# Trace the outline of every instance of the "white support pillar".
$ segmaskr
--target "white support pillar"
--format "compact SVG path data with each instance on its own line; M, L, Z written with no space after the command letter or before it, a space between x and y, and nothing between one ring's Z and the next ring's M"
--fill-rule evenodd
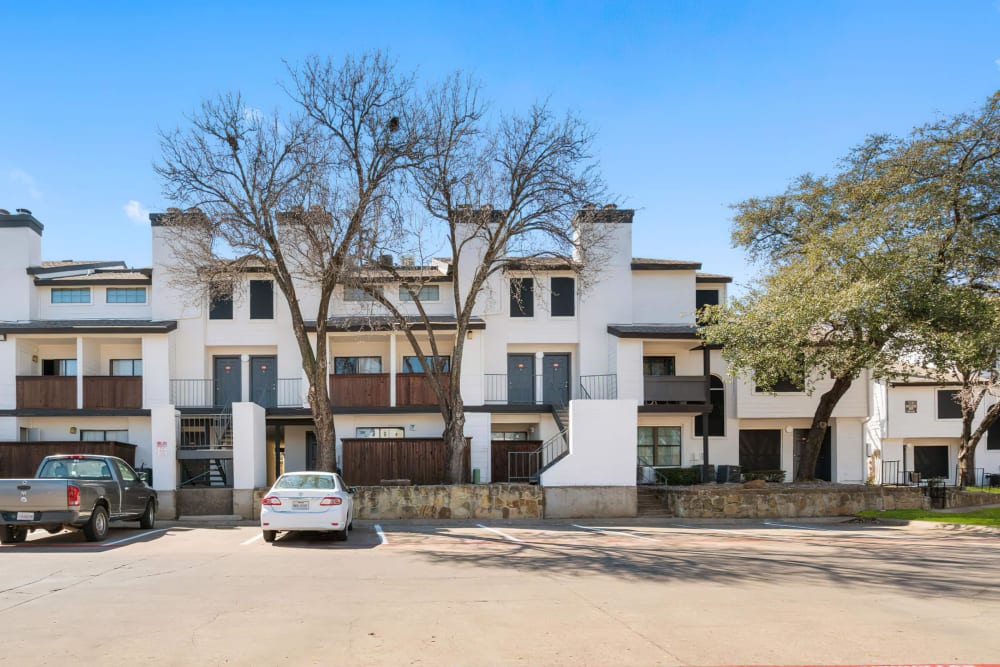
M241 389L240 400L244 402L250 401L250 354L240 354Z
M84 355L84 349L83 338L78 336L76 340L76 409L83 409L84 403L83 389Z
M397 333L391 333L389 339L389 367L390 381L389 385L390 399L389 403L391 407L397 406L396 385L396 380L397 368L396 364L397 354Z
M170 404L169 349L168 337L163 335L147 335L142 337L141 342L143 369L142 387L143 407L147 409L157 406Z
M164 519L172 519L176 517L176 505L175 496L177 484L177 445L179 412L176 411L173 405L160 405L150 409L152 452L153 487L157 490L160 505L159 516Z
M543 379L544 363L544 352L535 352L535 404L542 404L544 401L543 391L544 389Z
M265 486L267 473L266 456L266 428L265 409L255 403L243 402L232 404L233 456L233 511L246 519L253 519L255 507L254 490Z

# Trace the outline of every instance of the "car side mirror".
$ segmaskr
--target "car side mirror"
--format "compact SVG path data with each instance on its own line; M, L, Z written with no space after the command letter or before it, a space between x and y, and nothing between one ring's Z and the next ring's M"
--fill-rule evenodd
M141 472L137 472L138 479L142 482L148 485L149 483L149 476L147 472L143 471Z

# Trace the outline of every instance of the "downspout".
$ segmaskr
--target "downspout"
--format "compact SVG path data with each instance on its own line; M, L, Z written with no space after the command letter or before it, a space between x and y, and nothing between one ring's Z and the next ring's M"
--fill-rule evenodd
M709 468L709 412L704 412L701 417L703 434L702 438L703 456L703 465L701 479L703 483L713 480L707 480ZM711 375L710 352L708 344L703 344L702 348L703 352L704 396L706 405L711 407Z

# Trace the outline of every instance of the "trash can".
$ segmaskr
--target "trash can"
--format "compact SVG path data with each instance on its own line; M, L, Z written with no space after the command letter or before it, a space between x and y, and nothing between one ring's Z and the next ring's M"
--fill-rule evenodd
M480 468L473 468L472 473L472 484L480 484Z

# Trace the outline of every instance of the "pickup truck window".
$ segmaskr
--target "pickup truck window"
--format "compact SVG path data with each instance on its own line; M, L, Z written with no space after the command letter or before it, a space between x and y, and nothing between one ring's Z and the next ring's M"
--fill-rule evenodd
M128 465L121 461L115 461L115 463L118 468L122 480L126 482L136 482L137 478L136 476Z
M38 478L99 480L113 480L111 473L106 461L101 460L75 459L57 459L46 462L39 472Z

